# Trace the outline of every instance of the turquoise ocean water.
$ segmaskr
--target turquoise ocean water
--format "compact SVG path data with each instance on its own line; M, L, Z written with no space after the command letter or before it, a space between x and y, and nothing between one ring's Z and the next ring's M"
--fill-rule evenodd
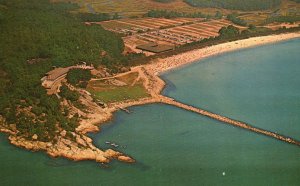
M53 159L42 153L33 153L9 145L5 135L0 135L0 185L131 185L258 185L300 185L300 147L288 144L216 121L175 107L159 104L152 104L143 106L131 107L132 115L119 111L112 121L103 125L101 133L91 135L98 147L109 148L104 141L112 141L122 146L116 149L131 155L138 161L134 164L127 164L114 161L105 168L91 161L77 162L72 162L63 158ZM277 132L300 140L300 39L299 39L229 53L209 58L175 71L164 74L163 77L169 84L163 93L182 102L246 122L255 126Z

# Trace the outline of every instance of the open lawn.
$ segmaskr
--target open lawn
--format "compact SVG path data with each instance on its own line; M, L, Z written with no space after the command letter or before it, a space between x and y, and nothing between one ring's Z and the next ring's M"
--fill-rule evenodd
M138 74L139 73L131 73L120 77L108 79L90 81L87 87L87 90L92 94L95 99L105 103L110 103L128 100L136 100L141 98L148 97L149 95L143 85L143 81L139 79Z
M143 86L144 85L139 84L139 85L132 86L116 87L118 88L109 89L101 91L98 91L88 90L93 94L94 98L95 98L105 103L109 103L122 101L129 100L136 100L140 98L148 97L149 96L145 90Z
M251 14L248 14L240 16L238 17L244 20L249 24L258 25L263 24L267 18L268 18L270 14L268 13L255 13Z

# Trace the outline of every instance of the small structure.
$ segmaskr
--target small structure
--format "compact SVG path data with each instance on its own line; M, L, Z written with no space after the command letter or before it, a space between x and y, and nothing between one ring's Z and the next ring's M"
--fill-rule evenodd
M147 43L149 44L139 45L135 48L142 50L155 53L159 53L169 51L174 49L174 47L170 45L159 44L155 43Z
M46 73L46 76L45 76L48 81L53 81L61 77L62 77L66 76L68 71L69 71L69 68L56 68Z
M59 92L59 88L61 84L61 81L66 77L69 70L72 69L76 69L76 68L80 69L91 70L95 68L92 66L87 66L85 62L83 62L83 64L64 68L58 67L60 68L56 68L46 73L44 77L41 79L42 83L42 86L47 89L47 94L50 95L55 94Z
M70 69L70 67L66 67L68 68L56 68L46 73L44 77L41 79L42 83L42 86L46 88L48 96L49 95L51 95L57 93L60 86L60 82L66 77L68 72Z

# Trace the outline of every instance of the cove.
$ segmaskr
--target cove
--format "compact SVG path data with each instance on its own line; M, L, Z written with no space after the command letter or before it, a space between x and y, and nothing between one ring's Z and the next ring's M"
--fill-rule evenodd
M300 159L300 151L299 147L291 145L210 119L175 107L161 104L153 104L129 108L133 113L131 115L121 111L117 112L113 120L101 127L101 133L91 134L97 146L105 148L110 148L104 141L111 141L121 145L117 149L137 159L137 164L126 164L118 162L114 162L105 168L94 162L73 162L63 159L52 159L42 153L32 153L9 145L4 134L0 136L0 185L169 185L299 185ZM299 73L300 65L300 39L233 52L209 58L181 69L162 75L172 86L166 87L164 94L173 97L182 102L215 112L263 128L300 139L299 115L300 89L297 83L300 79Z

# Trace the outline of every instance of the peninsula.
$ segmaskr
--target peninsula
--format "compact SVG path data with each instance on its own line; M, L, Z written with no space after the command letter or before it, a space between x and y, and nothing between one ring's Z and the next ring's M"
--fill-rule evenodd
M292 33L257 37L220 44L200 49L196 49L188 52L164 58L160 58L153 61L149 64L132 67L130 71L115 75L119 77L133 73L138 73L138 78L142 80L144 88L149 92L149 97L143 98L136 100L129 100L111 103L104 108L91 101L92 99L87 92L78 90L82 94L82 98L93 112L81 112L86 118L81 120L79 125L73 135L76 140L72 141L64 138L66 135L66 131L61 131L60 135L56 144L42 142L34 140L27 140L21 137L16 136L16 133L9 127L2 124L0 130L10 134L9 139L12 144L23 147L30 150L43 150L50 155L54 157L62 156L74 160L94 160L103 163L107 162L111 159L115 158L121 161L134 162L133 159L119 152L109 149L105 151L99 149L92 144L92 140L85 135L89 132L99 132L99 126L112 118L115 111L132 106L154 103L162 103L171 105L207 116L235 126L247 129L251 131L269 136L290 143L300 146L300 142L285 136L261 129L256 128L242 122L237 121L212 113L178 102L171 98L166 97L160 94L166 83L159 78L159 74L200 60L213 55L218 55L223 53L250 47L272 43L300 37L300 32Z
M299 17L297 13L286 16L275 16L276 11L249 12L245 13L226 10L202 13L197 12L199 4L191 8L190 3L183 5L190 7L189 12L178 12L163 10L148 10L138 18L121 17L117 13L112 16L106 13L94 14L80 12L74 13L82 10L76 4L51 2L44 0L40 1L36 0L36 7L30 3L17 1L13 3L4 0L0 5L0 23L4 30L0 37L1 41L0 92L0 131L8 134L8 138L11 144L33 151L44 151L52 157L65 157L74 161L85 160L91 160L101 163L107 163L114 159L125 162L131 163L135 162L134 157L124 154L117 149L118 144L111 144L111 148L104 150L94 145L92 139L86 135L90 132L98 132L100 125L112 119L114 112L121 110L131 112L127 108L132 106L155 103L162 103L177 107L238 127L299 146L300 142L292 138L252 126L252 125L185 104L161 94L166 84L159 76L163 73L201 60L208 57L246 48L278 42L300 37ZM267 19L262 20L258 19L254 20L255 25L251 23L251 16L257 16L261 18L267 15ZM247 4L246 8L252 8L257 7ZM48 22L52 26L46 27L44 22ZM288 2L294 5L298 7L296 2ZM241 3L237 8L245 8ZM15 25L19 25L21 29L15 29ZM264 6L266 9L275 7Z

